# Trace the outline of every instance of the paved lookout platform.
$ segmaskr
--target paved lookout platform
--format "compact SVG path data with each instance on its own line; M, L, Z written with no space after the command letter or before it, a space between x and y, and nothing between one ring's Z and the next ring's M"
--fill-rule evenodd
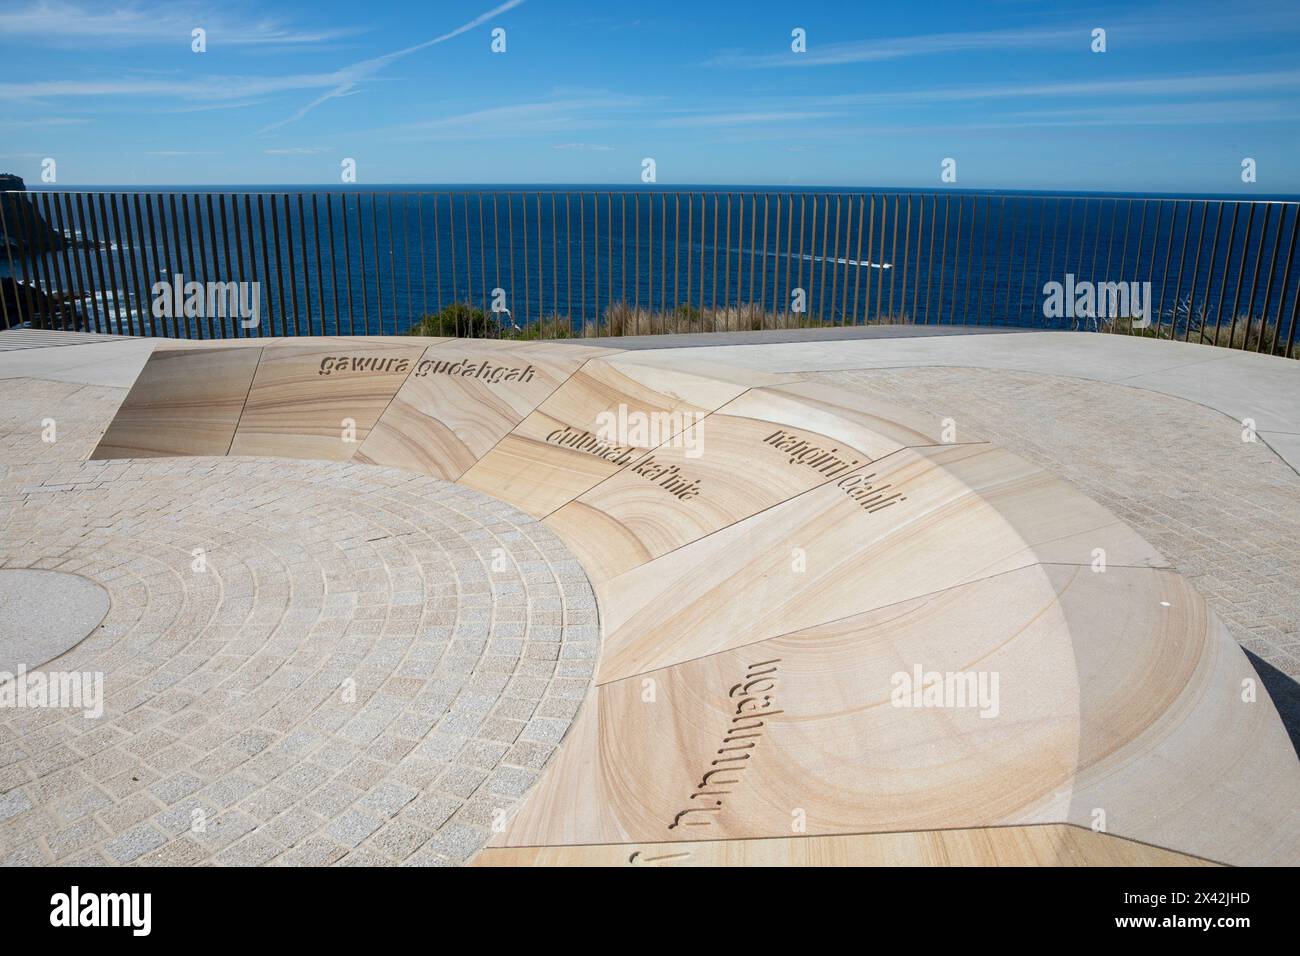
M908 335L906 329L841 337L793 332L681 341L531 343L423 338L252 339L217 343L0 336L0 569L75 573L110 596L102 624L42 668L103 674L102 716L50 708L0 710L0 861L9 863L536 864L1294 864L1300 860L1300 767L1287 728L1300 661L1300 364L1204 346L1078 333Z

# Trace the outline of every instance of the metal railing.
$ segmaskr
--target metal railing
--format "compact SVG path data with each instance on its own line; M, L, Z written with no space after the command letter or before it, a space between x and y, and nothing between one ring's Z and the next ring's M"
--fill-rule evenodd
M1091 329L1153 335L1294 356L1300 288L1294 256L1300 215L1294 202L940 192L402 191L325 192L12 192L0 194L4 325L197 338L337 334L393 334L419 328L432 334L549 337L898 322Z

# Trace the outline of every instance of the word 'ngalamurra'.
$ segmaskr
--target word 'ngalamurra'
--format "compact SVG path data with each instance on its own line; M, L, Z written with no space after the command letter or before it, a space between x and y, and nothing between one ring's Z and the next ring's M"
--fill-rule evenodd
M712 826L714 815L722 813L725 797L734 792L730 789L741 782L743 773L751 764L753 753L767 725L767 720L785 712L774 707L772 695L777 685L776 675L780 658L749 664L742 680L728 690L728 699L733 703L731 717L721 739L721 745L716 751L688 799L700 802L678 812L667 826L671 830L683 826Z

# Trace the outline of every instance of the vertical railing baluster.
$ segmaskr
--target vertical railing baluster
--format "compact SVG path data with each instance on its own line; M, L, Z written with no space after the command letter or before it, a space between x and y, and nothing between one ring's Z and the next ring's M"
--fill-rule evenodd
M455 192L449 192L447 220L449 224L449 238L450 256L449 271L451 282L451 305L454 309L459 300L457 280L456 252L457 248L455 236L456 228L455 205ZM455 332L451 334L458 337L460 333L460 323L459 310L456 310L454 321ZM467 289L467 299L470 297ZM447 334L444 328L442 334Z
M81 284L75 280L74 264L76 260L74 242L69 236L69 232L64 215L63 208L67 200L67 194L59 192L51 194L61 247L62 270L65 277L65 288L73 294L72 299L66 298L69 293L65 292L65 304L69 304L74 330L81 317L77 309L82 301L82 293Z
M803 276L805 249L805 221L807 196L800 194L799 199L799 209L800 213L799 226L798 252L797 256L798 268L795 288L800 289L803 293L805 314L807 314L808 302L808 289L803 280ZM793 218L793 195L791 201L791 215ZM793 287L788 292L793 293ZM793 219L790 226L793 228Z
M566 259L566 325L571 333L573 330L573 315L572 250L572 232L571 203L572 193L566 190L565 197L566 227L565 237Z
M285 335L289 334L289 320L292 316L293 328L292 335L299 335L298 323L296 287L293 291L293 300L291 304L285 295L283 252L279 219L279 203L277 203L277 194L272 193L269 200L272 218L272 240L274 249L277 293L282 320L282 330ZM283 195L286 220L288 220L288 203L287 194ZM290 267L292 272L293 265L291 257ZM290 224L286 221L286 231Z
M40 264L45 281L45 306L49 311L48 323L53 329L56 319L60 329L68 329L68 321L60 295L59 264L59 253L51 239L53 228L49 214L49 194L42 191L32 194L40 225ZM113 211L115 216L117 211L115 206ZM125 282L125 272L123 272L123 282Z
M157 273L156 256L156 247L152 246L146 234L144 218L141 205L140 192L132 193L132 202L134 209L134 222L136 242L141 273L143 281L140 285L144 306L144 312L142 316L142 328L147 321L150 336L157 337L157 325L152 306L152 283L149 254L151 250L155 259L153 272Z
M1297 327L1300 323L1300 286L1298 286L1296 293L1293 297L1292 308L1290 318L1287 342L1283 354L1289 357L1294 355L1295 342ZM1280 327L1280 309L1279 311L1279 329ZM1292 242L1294 247L1294 235Z
M318 202L318 195L314 190L311 195L312 227L314 248L316 255L317 298L317 308L320 318L320 335L327 335L327 314L325 306L325 286L324 282ZM310 322L310 315L308 328L309 334L315 334L314 328ZM304 271L309 268L304 251ZM303 225L305 234L305 219ZM300 209L300 218L302 213Z
M257 291L256 303L258 311L257 324L243 331L246 337L260 337L264 335L263 325L265 301L261 284L258 279L251 199L249 193L243 193L243 222L247 227L248 243L244 242L241 221L239 194L232 193L230 197L231 215L234 231L234 249L237 256L238 277L240 282L250 281ZM247 257L247 270L245 265Z
M492 197L494 237L494 289L502 289L500 264L499 207L499 194L494 191ZM507 310L512 326L514 325L513 313L509 310L513 309L513 303L507 303Z
M679 282L680 278L680 252L681 248L680 235L680 193L674 193L674 200L675 213L674 218L674 261L673 284L673 306L672 310L674 331L680 331L678 321L680 314L679 306L680 302ZM687 257L689 266L689 249ZM688 283L688 297L689 295L689 281Z
M266 316L272 336L276 333L276 309L273 305L274 291L270 278L270 243L266 241L266 212L265 195L260 193L257 196L257 222L261 252L261 271L265 277L262 284L266 286ZM279 323L279 334L285 334L285 321L282 314ZM270 204L270 212L276 213L276 200L273 195ZM365 263L361 263L361 276L365 277ZM279 255L277 250L276 259L278 264Z
M838 292L840 223L842 216L843 195L838 192L835 196L835 216L832 226L830 196L826 195L826 221L823 229L835 238L833 244L828 237L824 250L824 255L828 263L831 278L829 293L830 308L829 309L831 327L836 326L836 297ZM827 294L826 286L824 282L819 299L819 310Z
M717 326L717 266L718 258L719 202L718 194L713 192L713 231L712 248L710 257L712 265L712 278L710 298L710 308L714 314L712 328L716 330Z
M300 191L296 196L299 244L302 266L303 303L305 307L306 335L313 335L313 320L310 275L310 259L308 247L308 233L303 195ZM297 292L298 286L296 271L292 268L295 258L291 239L290 237L289 250L293 280L295 317L298 310ZM287 193L285 199L287 228L291 238L292 230L288 225L291 216Z
M941 267L936 316L936 325L941 325L943 321L944 299L946 272L948 237L952 194L945 192L944 222L940 262ZM959 215L958 229L960 226L960 219L961 197L958 195Z
M389 261L390 295L390 310L395 333L400 331L397 327L399 314L396 275L394 221L393 216L393 191L386 191L386 214ZM466 237L468 254L468 208L466 214ZM381 318L378 334L382 335L386 334ZM380 269L378 254L376 252L376 268ZM467 289L472 289L468 282Z
M379 221L377 198L377 194L372 191L370 204L371 218L371 241L372 259L374 264L377 319L377 326L379 334L383 335L384 325L384 310L382 298L382 270L379 249L379 237L378 233ZM365 327L362 334L368 336L374 334L367 320ZM359 200L358 219L360 224L362 219ZM469 291L467 286L467 299L469 296Z
M935 241L938 230L937 219L938 193L930 193L930 211L929 246L927 256L926 276L927 280L925 302L925 325L929 324ZM945 220L944 233L946 238L947 215L946 217L947 199L945 195Z
M864 298L865 304L865 310L859 313L863 324L868 324L872 314L871 303L871 291L873 281L876 277L874 248L876 196L873 192L869 199L869 208L866 261L865 272L866 278ZM858 312L856 301L856 288L855 291L855 313Z
M1232 260L1235 241L1236 228L1240 209L1240 202L1233 202L1233 212L1227 241L1223 271L1220 281L1220 292L1217 306L1213 344L1218 344L1223 309L1227 295L1227 285L1229 264Z
M148 298L140 282L140 268L136 254L142 250L136 248L139 244L133 236L134 224L131 206L126 193L122 193L122 236L124 243L122 250L130 267L131 294L135 296L135 324L138 336L147 336L148 332L146 321L149 314Z
M351 241L348 223L347 193L343 191L340 195L340 212L343 246L345 262L345 287L348 306L349 336L355 335L355 302L353 294L351 260ZM365 308L364 267L363 265L362 282L363 309ZM437 236L435 220L435 238Z
M838 321L841 326L850 325L850 297L851 281L858 273L861 266L855 265L857 259L853 251L855 233L854 220L854 207L861 194L847 191L844 195L845 213L845 226L843 236L843 249L841 258L843 266L839 294L840 317ZM857 213L861 215L860 205Z
M37 195L43 220L44 252L44 262L49 283L47 293L47 302L54 302L53 308L57 313L60 330L67 330L69 322L66 294L67 281L60 273L60 251L57 238L51 242L51 236L58 236L52 209L53 192L41 191Z
M1232 347L1236 337L1235 333L1240 302L1240 298L1246 267L1246 254L1249 246L1256 206L1252 201L1249 205L1247 221L1242 243L1242 252L1239 261L1238 275L1234 295L1232 311L1230 315L1231 321L1228 340L1228 347ZM1222 344L1217 341L1216 334L1216 344Z
M707 211L707 197L705 193L700 194L701 207L700 226L699 281L699 296L698 300L701 323L701 330L703 330L703 320L706 308L704 295L705 281L705 271L704 264Z
M542 195L539 191L536 195L537 243L536 249L537 251L538 303L537 318L539 322L544 318L544 291L543 268L544 270L542 227Z
M1280 250L1281 240L1285 222L1286 205L1282 204L1278 206L1279 215L1273 251L1270 260L1265 289L1265 294L1261 309L1261 321L1258 351L1263 351L1263 346L1267 331L1267 324L1268 310L1277 262L1277 257ZM1276 341L1277 334L1276 329L1273 337Z
M1011 294L1013 279L1018 220L1016 209L1015 197L1011 197L1009 218L1007 222L1008 246L1006 257L1007 264L1003 310L1004 318L1004 324L1008 325L1012 324ZM1004 213L1006 207L1004 198ZM999 253L1001 252L999 241Z
M1270 221L1273 204L1265 202L1264 207L1264 219L1261 226L1259 242L1254 265L1246 315L1247 322L1242 345L1243 350L1248 350L1251 329L1253 322L1253 311L1255 302L1259 276L1263 259L1269 221ZM1259 335L1263 338L1263 328Z
M633 227L634 241L634 270L633 305L635 320L639 328L640 300L639 296L640 288L640 195L634 193L634 222Z
M22 241L26 237L20 206L24 200L16 192L0 192L0 232L12 239L6 243L5 252L10 276L14 283L14 314L10 317L11 328L34 322L34 315L31 311L31 288L25 279L27 258L24 252L25 247L19 247L19 260L23 267L23 281L20 281L19 269L14 265L13 250L16 243ZM24 310L23 299L27 299L28 309ZM83 243L87 235L83 225ZM81 204L82 196L78 193L78 203Z
M1102 278L1108 282L1112 281L1110 269L1114 244L1114 237L1118 216L1119 199L1113 199L1111 206L1110 228L1106 250L1107 254L1105 269ZM1113 323L1108 322L1107 327L1113 332ZM1131 198L1128 202L1131 211ZM1113 318L1111 316L1103 316L1107 319ZM1097 328L1100 330L1100 320Z
M625 310L633 304L628 301L628 193L619 193L619 230L620 234L619 245L619 303ZM636 334L637 320L636 312L632 312L632 334Z
M242 291L247 280L247 273L245 265L238 197L235 193L229 194L230 224L234 232L234 272L240 285L240 303L243 301ZM220 199L222 207L222 226L226 244L225 248L228 270L232 261L229 231L226 218L226 203ZM234 336L252 337L253 329L242 325L242 316L238 316L232 327Z
M41 327L51 329L55 327L51 313L50 300L47 293L43 260L43 251L37 242L45 238L38 225L40 219L37 194L28 191L20 202L24 210L25 224L24 233L27 239L26 252L23 258L25 272L30 271L29 295L33 323L37 312L37 303L40 303Z
M137 315L140 303L132 301L139 296L131 291L130 286L132 281L127 266L126 252L118 204L119 197L122 207L126 206L125 195L110 194L109 200L112 216L115 244L117 248L117 263L121 279L122 296L126 311L127 325L130 331L126 334L135 335L141 334L137 331Z
M60 271L60 252L56 222L52 209L53 192L42 191L38 194L44 227L43 232L47 238L45 246L45 263L50 282L50 290L48 294L55 303L60 330L67 330L69 325L68 305L66 297L67 281ZM75 317L72 322L75 328ZM57 292L57 299L53 298Z
M1291 204L1293 214L1292 219L1292 230L1283 272L1283 282L1278 303L1277 317L1272 338L1269 349L1270 354L1277 354L1278 343L1283 324L1283 315L1289 286L1297 239L1297 234L1300 229L1300 204ZM1295 298L1300 305L1300 286L1298 286ZM1291 332L1294 333L1294 318Z
M1002 227L1005 216L1005 197L1001 197L999 205L999 214L994 242L994 257L992 287L989 298L991 309L989 313L984 313L984 284L988 276L987 265L987 245L982 256L980 310L981 314L987 316L987 324L993 325L996 311L997 279L998 275L997 260L1000 252ZM986 216L991 216L991 196L986 204ZM985 229L985 239L987 243L988 225L986 220Z
M34 238L37 234L34 201L28 192L21 195L15 194L15 218L19 224L20 234L27 240L20 256L23 272L23 283L28 306L27 313L28 322L36 328L37 302L39 297L43 298L43 292L40 287L38 257ZM43 305L40 313L46 326L49 326L48 306ZM97 234L106 230L97 224ZM103 194L100 193L101 211L103 207Z
M163 257L165 268L160 267L160 276L164 273L169 284L173 283L175 272L168 227L168 207L163 194L159 192L156 196L157 218L157 228L162 237ZM181 321L184 315L177 315L175 308L168 309L170 319L170 335L174 338L183 338L181 331ZM150 212L152 217L153 204L150 204ZM90 209L93 215L93 203Z
M765 327L765 321L762 313L762 309L755 300L756 275L755 270L757 259L757 202L758 196L756 192L751 194L750 201L750 258L748 304L752 309L757 307L757 317L761 328Z
M1192 202L1188 200L1183 242L1181 248L1177 277L1176 281L1171 332L1171 339L1177 339L1177 321L1181 292L1181 288L1188 243L1190 239L1193 208ZM1190 324L1191 315L1189 311L1187 320Z
M9 218L6 213L11 193L0 190L0 233L6 237L5 250L9 276L13 283L15 307L12 319L9 310L7 292L0 291L0 308L6 330L20 325L23 320L21 309L21 295L19 291L17 273L14 268L12 254L14 233L10 232L8 225Z
M176 194L172 196L173 235L176 247L177 262L180 267L178 271L182 277L189 275L189 281L195 281L193 247L187 195L182 192L179 196L181 205L181 213L177 212L175 204ZM186 297L182 286L182 312L187 339L194 338L201 338L201 324L198 320L198 316L191 316L185 304ZM185 232L185 244L182 246L180 230L183 224ZM191 318L196 320L191 328Z
M967 252L964 270L965 275L962 324L968 324L970 320L970 309L971 287L974 277L976 221L978 210L978 196L973 194L970 198L971 211L967 241Z
M89 325L85 313L85 297L84 284L79 277L79 261L76 251L76 237L72 235L74 225L71 215L71 198L68 192L56 192L51 195L57 221L58 231L62 241L62 262L68 288L73 296L67 300L73 320L74 328L81 324L80 330L89 330ZM143 238L140 239L141 252L143 256Z
M741 262L744 256L745 220L745 193L740 193L740 220L736 237L736 318L737 328L740 328L740 316ZM727 260L725 260L723 278L723 305L731 308L731 243L732 239L731 220L731 210L736 198L729 192L727 198Z
M902 287L900 295L899 309L897 317L901 318L907 314L906 308L907 304L907 282L910 275L910 244L912 205L912 198L909 192L907 199L904 215L904 257ZM891 276L891 312L893 308L893 280ZM901 202L901 195L898 200Z
M527 201L527 194L520 192L522 218L521 223L521 230L523 238L523 269L525 306L523 319L526 324L531 314L530 289L530 275L528 255Z
M94 279L90 272L90 262L86 255L86 228L77 220L73 219L74 206L72 193L64 193L64 207L68 220L68 230L75 235L72 253L73 262L77 268L77 285L79 292L78 302L81 304L86 325L86 333L91 331L91 314L94 310L95 296L86 282L88 276L93 283ZM9 273L13 275L13 260L9 261ZM3 222L0 222L0 232L5 232ZM77 201L81 200L81 194L77 193ZM81 250L81 255L77 255L78 246ZM3 200L0 200L0 207L4 206ZM8 316L4 324L8 325Z
M867 276L867 311L869 311L870 284L871 278L870 255L871 237L874 220L874 195L860 193L856 196L858 208L854 258L857 264L853 271L853 303L850 313L852 325L864 324L867 319L862 307L862 297L863 275ZM867 235L867 252L865 260L863 256L863 240L864 230ZM846 301L849 293L846 277L845 293Z
M1074 267L1071 264L1070 253L1072 238L1072 227L1076 198L1071 196L1067 210L1067 218L1065 232L1065 244L1063 252L1062 271L1066 273L1071 273L1075 271Z
M428 315L427 275L427 263L425 247L425 236L423 212L423 207L426 194L421 192L416 194L417 210L417 224L419 243L419 252L422 296L421 323ZM494 192L494 215L495 209L496 196ZM499 285L499 267L498 269L498 287Z
M103 328L101 311L98 304L97 291L102 283L97 283L92 266L91 245L85 207L84 194L78 191L75 196L76 226L81 255L81 264L79 268L79 277L83 266L87 283L86 288L87 328L89 331L93 320L95 332L102 332ZM17 279L10 261L10 273ZM71 222L73 207L69 207L69 218ZM73 197L69 195L70 203Z
M774 318L780 315L779 300L779 278L782 259L780 255L781 221L782 200L779 192L776 197L776 217L773 248L775 253L772 258L773 268L772 286L773 290L772 311ZM767 240L768 200L765 195L764 238L764 266L762 280L762 300L766 305L767 265Z
M205 284L209 279L209 268L206 245L203 228L202 205L200 194L195 193L193 198L194 204L195 221L194 226L198 236L199 252L197 260L195 260L196 272L194 279ZM207 319L208 327L208 339L215 338L212 323L212 318L208 313L205 296L204 306L200 310ZM195 323L201 326L202 323Z
M825 243L826 229L823 228L820 258L818 254L818 236L817 227L819 208L819 196L815 194L811 195L812 213L809 234L809 271L807 292L807 314L810 320L813 318L814 291L820 293L825 274ZM819 258L822 266L821 281L816 277ZM820 322L822 309L818 307L815 320ZM828 218L828 214L823 217L823 222Z
M222 243L225 266L223 277L226 281L238 281L242 290L243 277L242 256L237 270L232 264L230 237L230 228L227 212L226 198L224 194L218 194L216 199L220 212ZM230 335L233 339L241 336L241 323L237 308L231 316ZM236 199L232 194L230 198L232 206ZM239 249L238 239L234 248ZM241 297L237 301L242 301L242 293L238 293ZM237 272L238 280L233 279ZM237 209L234 216L237 220Z
M1172 261L1172 252L1178 219L1179 202L1176 200L1166 202L1161 202L1161 206L1169 205L1171 212L1169 231L1164 262L1162 269L1160 300L1157 315L1156 333L1159 338L1163 327L1168 281L1169 268Z
M1045 228L1047 217L1045 208L1039 208L1039 232L1035 257L1034 278L1034 286L1031 297L1031 302L1037 304L1041 309L1042 283L1041 264L1043 249L1045 242ZM1030 320L1031 324L1037 321L1035 308L1031 313ZM1023 302L1023 275L1022 282L1021 298Z
M487 279L485 241L485 227L483 193L480 189L477 194L479 220L478 220L480 247L479 265L481 298L485 315L489 321L485 325L485 333L496 324L491 321L494 317L492 306L486 283Z
M552 243L552 318L558 318L560 301L558 279L558 219L557 196L556 192L552 190L551 195Z
M951 301L948 312L948 323L953 324L956 318L959 282L959 263L961 256L961 241L964 233L963 229L965 198L960 192L956 197L958 207L953 238L954 255L953 262L953 284L951 294Z
M1191 284L1189 295L1188 316L1188 325L1183 341L1190 341L1191 323L1196 320L1198 334L1203 336L1203 321L1196 318L1195 310L1197 285L1199 281L1200 265L1203 248L1205 226L1208 218L1209 200L1201 200L1202 212ZM1217 221L1214 236L1215 245L1218 237ZM1222 210L1222 201L1218 203L1220 218ZM1207 275L1207 292L1209 284Z
M661 267L660 282L660 311L665 317L665 323L669 314L667 299L667 274L666 270L667 256L667 193L660 193L661 210L660 223L660 235L661 239L660 248Z
M578 300L581 304L580 329L582 336L586 336L586 193L577 193L577 264Z
M901 209L901 195L894 192L894 205L891 231L892 235L890 247L890 269L888 318L891 323L897 318L894 310L896 275L898 270L897 255L898 221Z
M433 219L433 230L435 250L435 287L436 299L439 317L439 335L445 334L442 329L443 318L442 314L443 310L440 243L439 212L439 193L434 193L432 197ZM515 306L513 295L513 261L512 259L511 272L512 276L510 309L514 310Z
M210 191L205 194L211 251L211 259L212 269L210 277L205 275L206 281L219 281L223 278L219 268L218 249L213 202L213 195ZM213 310L207 308L206 302L208 298L205 294L205 310L208 314L209 330L213 329L213 316L209 313ZM224 323L219 327L220 335L214 334L214 338L226 338Z

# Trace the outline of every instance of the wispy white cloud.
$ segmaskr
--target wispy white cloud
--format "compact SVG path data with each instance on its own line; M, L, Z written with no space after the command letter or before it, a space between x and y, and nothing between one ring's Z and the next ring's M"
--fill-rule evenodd
M214 155L219 155L219 153L212 151L167 150L158 150L154 151L146 151L146 155L165 157L184 157Z
M12 37L22 37L56 46L115 43L170 43L188 47L192 29L205 28L211 46L236 47L280 45L285 46L316 44L349 35L354 30L306 30L292 27L270 17L246 18L230 10L227 4L221 8L181 2L132 2L113 4L90 4L57 0L40 0L26 5L0 11L0 33Z
M884 37L861 41L820 43L810 36L807 52L796 54L789 50L772 54L755 54L727 50L707 61L706 65L741 68L798 67L834 65L891 60L910 57L977 50L995 50L1060 45L1069 42L1077 43L1088 33L1077 28L1026 28L1013 30L955 32L903 37Z
M90 120L79 117L33 117L21 119L0 119L0 129L17 129L74 126L88 124Z
M794 124L813 119L827 118L837 114L830 112L806 110L769 111L703 112L694 114L673 116L656 121L654 125L658 127L706 127L752 125L773 123Z
M575 151L579 152L588 151L613 151L614 147L606 145L586 143L582 142L575 142L571 143L554 144L551 149L566 151Z
M1300 30L1300 7L1267 0L1240 0L1232 5L1208 4L1195 11L1188 9L1188 0L1175 0L1157 7L1151 6L1137 13L1122 12L1099 19L1095 15L1068 24L1057 17L1057 23L993 30L973 30L828 42L814 33L808 34L806 51L796 54L787 47L771 54L726 49L705 62L709 66L749 69L812 67L877 62L954 53L1035 50L1046 52L1067 48L1088 51L1093 27L1104 26L1109 42L1131 46L1220 40L1229 36L1268 36Z
M850 105L904 105L927 102L953 102L1016 98L1061 97L1135 96L1174 97L1239 91L1258 92L1269 89L1300 88L1300 69L1243 73L1188 74L1177 76L1018 84L979 85L848 94L820 98L811 102Z
M336 82L336 75L328 74L291 74L277 77L231 75L227 76L197 75L164 79L151 77L77 80L38 80L0 83L0 97L16 99L86 98L111 96L173 98L201 101L218 101L239 100L279 93L322 88Z
M333 147L311 146L300 146L296 147L288 147L270 148L263 150L266 155L317 155L330 152Z
M317 107L330 100L353 92L359 83L373 77L392 63L415 53L459 36L497 16L522 4L526 0L508 0L449 32L406 48L355 63L335 71L333 75L337 77L337 84L326 93L307 104L287 118L263 128L262 132L285 126L298 120Z

